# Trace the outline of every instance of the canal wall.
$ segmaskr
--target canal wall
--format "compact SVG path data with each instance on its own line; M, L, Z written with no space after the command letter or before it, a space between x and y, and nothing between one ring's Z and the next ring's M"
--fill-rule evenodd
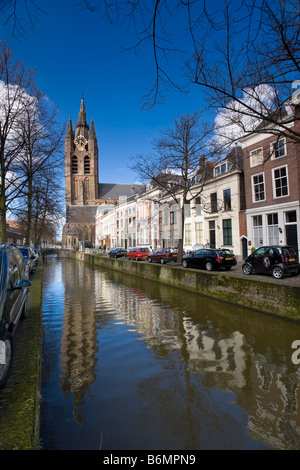
M61 250L58 256L68 257L85 262L91 265L111 269L152 281L159 282L164 284L238 305L254 309L264 313L270 314L293 320L300 321L300 286L283 284L280 280L273 280L273 278L260 279L247 277L234 271L227 272L219 271L210 272L193 269L186 269L180 266L170 264L166 265L154 264L131 261L124 259L112 259L100 254L85 253L68 250Z

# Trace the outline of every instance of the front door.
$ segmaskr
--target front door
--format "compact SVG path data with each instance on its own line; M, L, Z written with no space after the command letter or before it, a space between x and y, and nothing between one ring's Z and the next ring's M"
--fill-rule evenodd
M293 247L297 254L298 254L298 244L297 225L295 224L291 224L293 225L287 225L285 226L286 230L286 241L287 245L289 245Z
M215 230L215 221L209 221L209 234L210 248L214 249L216 247Z

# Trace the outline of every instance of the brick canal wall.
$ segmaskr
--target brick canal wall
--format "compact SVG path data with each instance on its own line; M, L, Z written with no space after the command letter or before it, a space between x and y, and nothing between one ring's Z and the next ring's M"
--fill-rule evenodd
M59 255L83 261L94 266L99 266L140 277L148 280L162 283L169 286L175 287L238 305L243 306L288 319L300 321L300 286L284 283L280 280L276 280L271 277L266 277L262 280L260 275L259 279L255 276L247 277L238 271L225 272L221 271L209 272L193 269L185 269L181 266L153 264L131 261L124 259L114 259L98 254L75 252L68 250L62 250Z

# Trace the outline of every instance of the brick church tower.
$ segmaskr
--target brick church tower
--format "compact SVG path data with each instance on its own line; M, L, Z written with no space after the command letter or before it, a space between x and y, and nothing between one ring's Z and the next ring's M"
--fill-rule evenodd
M94 127L93 118L91 122L90 130L86 120L86 114L85 110L84 99L82 98L77 124L75 126L75 133L73 128L71 118L69 120L68 126L65 138L65 177L66 203L67 207L70 205L74 206L83 205L95 205L95 202L98 197L98 151L97 140Z
M74 130L70 116L65 139L65 188L66 210L66 222L63 228L63 244L66 248L73 249L78 249L81 244L94 246L98 243L95 237L95 218L101 205L103 210L108 210L119 202L120 197L132 197L140 191L141 185L133 184L99 183L98 178L98 148L93 119L91 121L90 128L87 123L84 100L82 97L78 119Z

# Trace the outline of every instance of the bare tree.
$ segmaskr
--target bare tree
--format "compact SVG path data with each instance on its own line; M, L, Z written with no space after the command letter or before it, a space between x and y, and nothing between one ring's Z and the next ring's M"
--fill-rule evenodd
M24 111L23 120L19 123L17 139L19 140L21 150L14 162L13 169L18 180L23 182L19 186L21 195L23 200L25 195L25 203L27 215L26 232L26 244L30 244L32 223L34 190L40 191L39 181L44 180L47 188L49 187L47 175L55 175L55 170L63 164L63 154L61 144L62 138L64 131L55 121L56 109L53 110L49 107L45 98L37 89L33 96L28 97L28 106Z
M258 124L263 122L259 129L277 135L283 134L298 143L300 139L300 130L290 124L299 119L299 99L288 101L296 91L291 87L300 85L300 43L299 39L300 25L300 5L298 0L224 0L223 4L201 0L112 0L74 0L74 5L87 9L112 23L118 24L127 22L128 28L134 35L133 44L124 44L124 49L136 51L151 46L154 76L152 85L144 98L144 106L151 106L163 101L164 92L170 87L185 92L193 85L200 86L210 108L228 113L227 117L242 133L251 133ZM1 10L6 11L7 18L15 26L18 19L18 12L16 2L12 0L6 0ZM35 0L25 0L32 22L37 11ZM224 135L224 125L220 130Z
M23 198L19 198L16 204L12 207L11 211L15 218L23 224L26 235L31 237L25 240L27 244L32 241L36 247L40 246L42 239L46 239L53 238L53 234L56 234L57 228L60 225L64 210L62 202L64 200L63 191L63 187L60 181L59 168L56 166L46 165L35 174L30 183L31 192L30 203L30 219L28 219L29 208L28 207L28 193L24 192ZM28 224L30 227L28 230Z
M14 174L14 165L18 156L22 149L22 143L18 138L18 131L28 105L28 94L35 88L34 76L34 72L26 69L23 63L17 62L13 62L11 51L6 43L2 42L0 44L0 155L1 163L0 176L1 180L0 189L0 207L1 229L1 240L3 244L6 240L6 219L8 207L20 191L20 186Z
M188 204L202 193L203 186L207 180L212 174L212 168L211 164L212 158L217 159L219 154L214 146L212 146L212 129L205 124L199 122L200 117L198 113L195 113L177 117L175 120L173 128L162 131L161 136L154 144L154 154L145 156L143 155L137 155L131 167L132 170L136 171L140 178L146 182L152 181L156 186L162 189L163 197L181 205L181 234L185 233L184 232L185 209ZM183 254L183 240L181 236L179 240L178 251L178 262L181 262ZM193 188L196 175L197 177L197 191Z

